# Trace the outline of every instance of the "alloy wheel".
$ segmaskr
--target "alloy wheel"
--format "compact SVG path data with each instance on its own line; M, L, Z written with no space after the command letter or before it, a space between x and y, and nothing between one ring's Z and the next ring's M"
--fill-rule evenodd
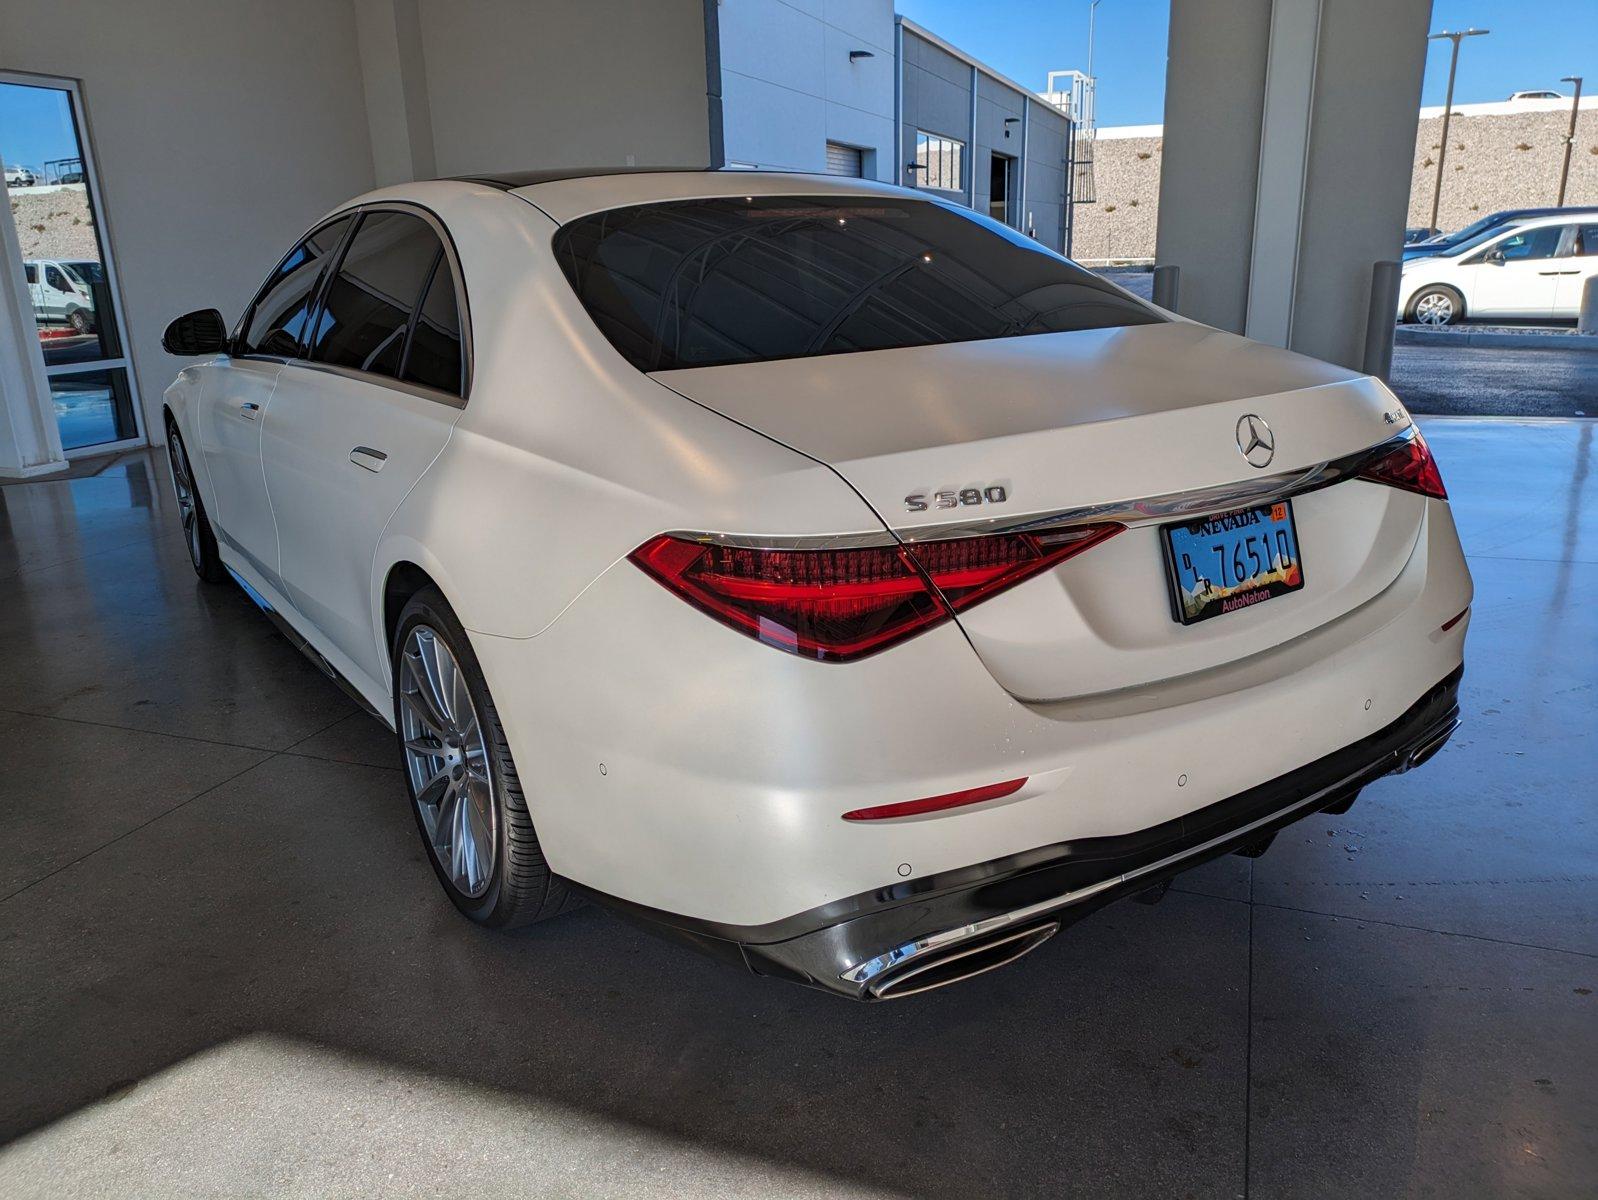
M169 459L173 476L175 493L184 534L192 561L198 567L202 565L203 557L199 511L191 472L185 449L175 430L169 430L168 439Z
M1430 325L1447 325L1454 317L1454 303L1445 293L1430 292L1420 298L1416 305L1415 315L1418 322Z
M492 878L497 850L498 805L489 768L483 731L462 670L449 647L433 628L419 623L408 632L400 657L398 685L405 764L423 827L440 868L460 894L469 898L482 897Z

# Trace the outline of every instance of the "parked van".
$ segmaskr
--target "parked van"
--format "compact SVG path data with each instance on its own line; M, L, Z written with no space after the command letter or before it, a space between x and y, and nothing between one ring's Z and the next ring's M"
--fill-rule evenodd
M67 324L77 333L87 334L95 329L95 301L88 268L99 265L57 260L25 260L24 268L36 320L40 325Z

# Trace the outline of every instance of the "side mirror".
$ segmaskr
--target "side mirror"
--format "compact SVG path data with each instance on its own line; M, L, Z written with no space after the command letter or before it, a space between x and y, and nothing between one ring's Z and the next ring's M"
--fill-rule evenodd
M227 329L219 310L205 309L188 313L175 319L167 326L162 339L162 346L168 353L178 356L199 356L220 353L226 349L228 337Z
M1484 261L1493 265L1503 265L1506 260L1503 249L1495 249L1488 252L1485 256Z

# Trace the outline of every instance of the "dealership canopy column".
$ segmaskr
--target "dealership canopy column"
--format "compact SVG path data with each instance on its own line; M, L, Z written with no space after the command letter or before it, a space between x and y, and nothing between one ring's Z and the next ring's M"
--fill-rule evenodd
M1362 362L1373 263L1400 256L1431 5L1424 0L1185 0L1171 9L1157 262L1181 267L1180 312L1201 321L1353 367Z

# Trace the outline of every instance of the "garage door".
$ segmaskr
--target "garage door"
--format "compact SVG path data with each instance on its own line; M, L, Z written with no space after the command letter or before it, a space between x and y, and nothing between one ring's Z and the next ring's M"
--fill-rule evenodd
M831 142L826 145L827 164L826 169L828 174L843 176L862 177L862 151L858 148Z

